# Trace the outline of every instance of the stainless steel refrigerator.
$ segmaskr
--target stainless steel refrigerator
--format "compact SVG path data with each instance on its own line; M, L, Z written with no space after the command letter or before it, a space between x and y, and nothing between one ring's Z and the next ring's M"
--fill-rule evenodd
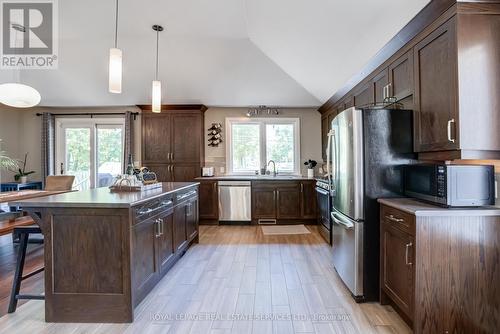
M379 208L377 198L402 196L402 166L412 162L414 158L412 139L412 112L408 110L368 109L360 109L350 108L337 115L332 122L328 136L327 155L327 168L331 175L332 195L332 209L331 216L333 224L332 231L333 263L337 272L351 292L356 301L378 300L379 278L379 243L380 237Z

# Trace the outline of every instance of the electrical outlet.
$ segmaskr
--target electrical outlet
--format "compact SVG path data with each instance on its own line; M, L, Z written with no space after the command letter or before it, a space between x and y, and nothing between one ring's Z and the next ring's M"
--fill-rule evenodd
M220 167L219 170L220 173L223 174L225 173L225 167Z

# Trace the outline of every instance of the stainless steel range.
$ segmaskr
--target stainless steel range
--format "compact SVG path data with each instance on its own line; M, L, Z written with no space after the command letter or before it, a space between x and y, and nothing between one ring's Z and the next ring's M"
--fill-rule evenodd
M318 207L319 215L319 232L327 242L331 245L332 238L331 237L331 220L330 216L332 199L331 196L331 190L330 181L327 179L316 179L316 191Z

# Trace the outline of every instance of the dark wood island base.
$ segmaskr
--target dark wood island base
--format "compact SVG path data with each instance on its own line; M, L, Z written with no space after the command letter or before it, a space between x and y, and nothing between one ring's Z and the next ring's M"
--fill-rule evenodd
M134 309L147 295L174 264L186 251L191 244L198 242L198 183L164 183L162 188L140 193L110 193L107 188L103 188L18 202L24 209L30 213L41 227L45 241L45 321L52 322L128 323L134 321Z

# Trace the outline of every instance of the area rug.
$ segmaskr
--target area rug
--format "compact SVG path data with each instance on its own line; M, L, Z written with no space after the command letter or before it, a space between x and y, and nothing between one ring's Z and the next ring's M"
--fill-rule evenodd
M302 224L300 225L283 225L265 226L261 226L262 231L264 235L285 235L306 234L310 234L311 232Z

